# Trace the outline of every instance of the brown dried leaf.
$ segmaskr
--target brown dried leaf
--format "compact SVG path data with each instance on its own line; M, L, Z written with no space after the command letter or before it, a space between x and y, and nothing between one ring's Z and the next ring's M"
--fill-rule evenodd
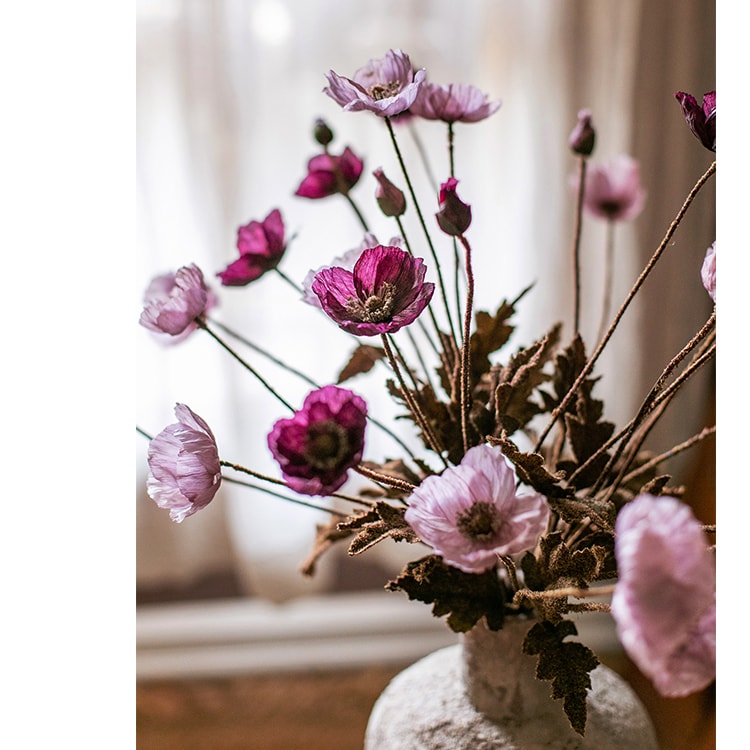
M369 372L374 366L377 361L385 358L385 354L384 349L361 343L354 351L349 361L342 370L338 376L337 383L340 384L357 375Z
M363 552L386 538L390 538L397 542L404 541L415 543L420 540L404 518L406 507L396 507L384 501L379 501L368 512L339 523L338 529L349 531L360 530L350 545L348 553L353 556Z
M331 521L327 524L320 524L316 526L316 536L313 548L307 559L301 564L300 569L304 576L312 576L314 575L317 562L325 552L338 542L351 536L354 532L344 529L339 529L338 525L340 521L339 517L332 517Z

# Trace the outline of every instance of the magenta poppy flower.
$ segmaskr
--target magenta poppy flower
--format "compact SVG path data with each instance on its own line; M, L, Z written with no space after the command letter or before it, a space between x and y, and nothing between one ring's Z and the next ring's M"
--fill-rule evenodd
M439 85L425 81L421 86L418 94L410 109L413 114L428 120L440 120L448 123L461 122L470 123L482 120L490 116L500 108L501 104L500 100L489 102L487 94L470 84L457 84Z
M378 245L364 250L351 271L340 267L325 268L316 274L311 290L318 296L324 311L344 330L356 335L367 336L394 332L414 321L428 304L434 291L434 283L424 281L426 270L422 258L415 258L398 247Z
M639 163L627 155L618 155L605 163L589 166L583 195L584 207L591 215L612 221L624 221L632 219L639 215L645 203L645 192L641 186Z
M688 506L671 497L658 497L643 493L624 506L618 515L615 530L615 552L619 578L610 604L620 640L635 664L650 679L661 694L670 697L680 697L702 689L715 680L716 660L715 612L715 558L702 527Z
M716 303L716 243L714 242L708 249L705 255L701 270L701 277L704 287L710 296L713 302Z
M147 482L148 494L160 508L168 509L172 520L179 523L210 503L221 485L221 468L215 439L206 422L185 405L177 404L174 411L179 422L168 426L150 441L148 452L148 463L150 472Z
M366 65L358 69L352 78L343 77L331 70L326 76L329 84L323 91L347 111L369 110L382 117L398 115L409 109L414 102L425 76L425 70L414 71L408 55L397 49L388 51L383 58L370 60Z
M237 234L237 247L240 253L239 259L233 262L223 271L216 274L225 286L244 286L260 277L267 271L276 268L286 249L283 220L279 209L273 209L262 222L254 220L239 228Z
M480 573L493 567L498 561L498 555L514 555L533 548L546 529L550 510L545 497L531 490L518 490L515 469L498 447L484 444L469 449L458 466L446 469L442 474L428 477L409 496L405 519L424 543L430 546L448 564L468 573Z
M159 340L166 343L175 343L182 340L197 328L196 320L204 315L218 303L216 297L205 283L202 271L194 264L180 268L176 273L168 273L155 277L150 283L144 295L144 307L139 320L140 324L159 335Z
M675 96L680 105L687 124L690 129L706 148L714 152L716 151L716 92L712 91L703 95L702 107L691 94L676 91Z
M338 193L346 195L358 181L363 170L363 162L352 151L348 146L340 156L336 156L326 153L317 155L308 161L308 173L297 188L295 195L313 199L324 198Z
M290 418L278 420L267 438L269 448L280 467L284 478L289 487L299 493L309 495L328 495L340 488L346 481L348 470L359 463L363 454L367 408L364 400L350 391L333 385L328 385L308 394L301 409Z
M463 202L457 195L456 188L458 181L451 176L446 182L441 184L439 195L439 209L436 214L436 218L441 229L451 236L461 236L469 228L472 218L471 207Z

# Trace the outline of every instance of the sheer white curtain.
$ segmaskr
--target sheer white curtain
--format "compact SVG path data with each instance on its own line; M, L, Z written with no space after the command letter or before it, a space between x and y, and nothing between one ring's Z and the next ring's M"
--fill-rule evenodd
M685 127L672 93L680 88L700 95L714 87L714 6L710 0L669 0L663 2L580 0L500 0L385 2L318 0L138 0L137 101L138 275L145 285L153 275L195 261L209 277L233 258L236 227L279 207L295 239L281 264L285 273L299 283L307 272L360 243L362 229L339 195L317 202L292 196L316 147L310 132L315 117L324 117L335 131L334 152L349 144L365 161L365 173L353 196L366 207L373 231L384 241L398 232L374 210L372 170L380 165L399 184L399 168L381 120L364 113L345 114L321 92L328 68L346 74L390 48L402 47L437 82L470 82L504 102L499 112L483 123L456 126L456 169L462 196L475 210L469 236L476 253L477 305L486 309L535 282L521 309L518 342L540 336L555 319L571 322L573 203L566 184L576 165L565 145L579 108L592 108L598 135L595 159L626 152L640 159L649 202L640 220L617 228L614 301L622 300L696 179L711 161ZM326 587L326 571L311 583L296 571L311 542L316 514L229 484L208 508L177 526L145 496L145 440L137 440L138 583L184 583L199 574L235 566L251 592L279 599ZM213 426L223 458L276 474L265 446L265 437L275 419L287 414L204 334L164 351L143 331L138 341L138 424L153 434L172 421L174 401L187 403ZM624 319L613 350L600 365L618 378L602 387L612 420L622 424L669 354L676 352L702 323L711 308L695 304L701 256L714 238L713 222L700 217L690 224L643 302ZM312 313L280 278L270 275L244 289L222 290L218 317L323 383L332 380L353 345L328 321ZM588 221L583 232L583 332L590 347L598 325L604 241L604 227ZM444 128L427 121L419 127L437 180L448 176ZM308 386L259 359L252 360L291 403L300 405ZM407 130L398 133L421 196L431 188ZM694 403L671 428L687 436L707 386L694 387ZM372 436L367 456L379 460L393 448L385 436ZM141 289L134 292L134 319L140 313ZM351 385L370 400L367 383ZM670 318L656 313L661 308L679 311ZM380 416L393 407L377 401Z

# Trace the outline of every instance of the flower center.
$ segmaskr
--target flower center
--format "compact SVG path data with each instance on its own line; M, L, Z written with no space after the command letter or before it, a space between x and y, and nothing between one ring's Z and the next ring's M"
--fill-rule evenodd
M347 301L346 308L349 313L363 322L372 323L379 323L389 320L392 316L396 294L396 290L393 284L386 282L382 284L378 295L374 294L368 297L364 302L358 299L351 299Z
M494 538L502 524L497 508L491 502L475 502L470 508L459 514L456 520L458 529L465 537L473 541L486 542Z
M314 469L325 470L332 469L338 465L346 454L348 443L346 430L335 421L331 420L313 424L309 427L304 452L304 458Z
M377 101L393 96L399 92L399 86L398 82L393 81L386 83L378 83L369 88L368 92L373 99Z

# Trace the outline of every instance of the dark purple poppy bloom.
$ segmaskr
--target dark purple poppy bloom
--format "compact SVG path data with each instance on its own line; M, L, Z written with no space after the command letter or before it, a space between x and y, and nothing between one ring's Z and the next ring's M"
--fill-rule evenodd
M254 220L238 229L237 238L237 247L240 253L240 258L232 263L223 271L216 274L225 286L244 286L260 277L267 271L277 266L286 249L283 221L279 209L273 209L262 222Z
M676 92L675 97L680 104L686 122L690 129L706 148L714 152L716 151L716 92L712 91L703 95L702 107L691 94L683 92Z
M358 181L363 170L363 162L352 151L348 146L339 157L326 153L320 154L310 159L308 163L308 173L296 190L295 195L313 199L324 198L338 193L346 195Z
M172 520L179 523L210 503L221 485L221 467L214 435L205 421L184 404L176 404L175 411L178 422L168 426L150 441L148 453L148 463L150 472L147 482L148 494L160 508L168 509Z
M439 195L439 210L436 215L439 226L443 231L452 236L461 236L467 230L471 223L472 217L471 207L463 202L456 193L457 179L450 177L446 182L441 184Z
M144 295L144 307L139 320L140 324L153 332L164 343L177 343L185 338L197 328L196 320L204 315L217 304L217 298L205 283L202 271L194 264L179 268L176 273L161 274L151 281Z
M488 96L476 87L468 84L457 84L439 85L425 81L420 88L418 95L410 109L411 113L425 119L443 121L447 123L461 122L470 123L485 119L498 110L501 105L500 101L488 102Z
M355 335L368 336L394 332L414 321L428 304L434 291L434 283L424 281L426 268L422 259L414 257L398 247L378 245L364 250L351 271L338 267L325 268L316 275L311 289L318 297L323 309L342 329Z
M358 69L352 78L341 76L331 70L326 76L329 84L323 91L347 111L369 110L382 117L390 117L404 112L410 108L414 101L425 76L425 70L414 71L408 55L397 49L388 51L383 58L371 60L364 66Z
M359 463L363 454L367 408L364 400L350 391L329 384L308 394L301 409L290 418L278 420L268 436L268 446L279 465L287 485L298 493L309 495L328 495L340 488L346 481L348 470Z

